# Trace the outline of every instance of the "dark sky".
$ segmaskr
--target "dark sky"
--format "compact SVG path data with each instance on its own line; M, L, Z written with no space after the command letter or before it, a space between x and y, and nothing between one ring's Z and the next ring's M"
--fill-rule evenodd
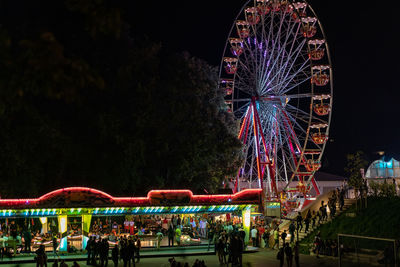
M324 170L342 175L346 154L360 149L365 151L370 160L378 158L376 151L383 150L390 156L394 156L400 159L400 128L398 124L400 116L399 100L400 88L398 84L400 57L398 37L400 32L400 22L397 10L388 6L377 7L366 2L355 1L311 0L310 3L323 25L331 51L334 74L334 101L330 135L331 139L327 146L324 158ZM227 36L234 20L241 7L247 1L235 1L229 0L205 1L167 1L153 2L135 1L125 11L130 21L153 40L161 41L164 46L177 51L186 51L215 65L219 65Z

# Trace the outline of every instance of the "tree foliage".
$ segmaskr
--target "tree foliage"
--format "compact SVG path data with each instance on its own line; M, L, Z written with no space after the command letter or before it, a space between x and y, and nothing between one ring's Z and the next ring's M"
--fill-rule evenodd
M365 159L365 155L363 151L358 151L353 154L348 154L347 157L347 164L345 168L345 172L348 174L349 178L348 184L356 188L360 188L362 186L363 182L363 178L361 174L361 169L365 169L368 163L369 162Z
M66 0L62 1L52 1L46 0L39 5L34 1L23 1L23 5L6 0L1 8L0 54L0 174L2 185L0 192L2 197L33 196L66 186L90 186L118 195L142 195L152 188L190 188L194 191L215 191L223 180L235 173L241 160L240 145L235 135L237 125L232 116L224 110L223 92L218 92L216 70L205 62L183 53L179 54L169 52L162 46L130 31L117 2L101 0L87 1Z

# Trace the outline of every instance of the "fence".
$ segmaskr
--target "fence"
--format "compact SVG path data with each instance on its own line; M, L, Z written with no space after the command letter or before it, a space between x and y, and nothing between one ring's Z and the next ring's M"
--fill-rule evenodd
M356 266L399 266L398 248L396 240L392 239L379 238L344 234L338 234L339 263L339 267Z

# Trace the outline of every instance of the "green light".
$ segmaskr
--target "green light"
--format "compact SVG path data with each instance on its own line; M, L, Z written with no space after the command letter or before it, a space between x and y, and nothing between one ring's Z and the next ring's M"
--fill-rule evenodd
M73 213L75 209L73 207L72 209L71 207L70 212Z

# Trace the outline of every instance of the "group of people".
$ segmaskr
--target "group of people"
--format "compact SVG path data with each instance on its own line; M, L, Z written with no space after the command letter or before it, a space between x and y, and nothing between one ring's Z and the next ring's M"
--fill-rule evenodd
M318 259L320 254L321 255L332 256L337 257L338 255L338 245L337 240L330 240L332 239L323 240L320 235L320 231L315 235L312 250Z
M129 236L128 238L124 236L119 241L111 250L111 257L113 262L115 266L118 266L119 261L123 261L125 267L128 265L131 266L135 266L135 263L140 262L141 239L137 236ZM100 240L96 240L93 236L88 240L86 248L88 257L87 258L87 265L102 266L108 266L109 250L110 246L109 245L108 239L105 238Z
M284 243L282 247L279 250L277 254L277 258L280 262L280 267L283 267L286 259L287 267L292 267L293 263L293 257L297 267L299 267L299 243L297 240L294 244Z
M209 230L209 240L214 244L214 248L219 260L220 264L227 264L231 263L233 267L235 265L242 266L242 255L245 248L245 242L244 244L245 234L244 229L240 228L238 224L234 225L231 223L227 223L217 222L212 224Z

